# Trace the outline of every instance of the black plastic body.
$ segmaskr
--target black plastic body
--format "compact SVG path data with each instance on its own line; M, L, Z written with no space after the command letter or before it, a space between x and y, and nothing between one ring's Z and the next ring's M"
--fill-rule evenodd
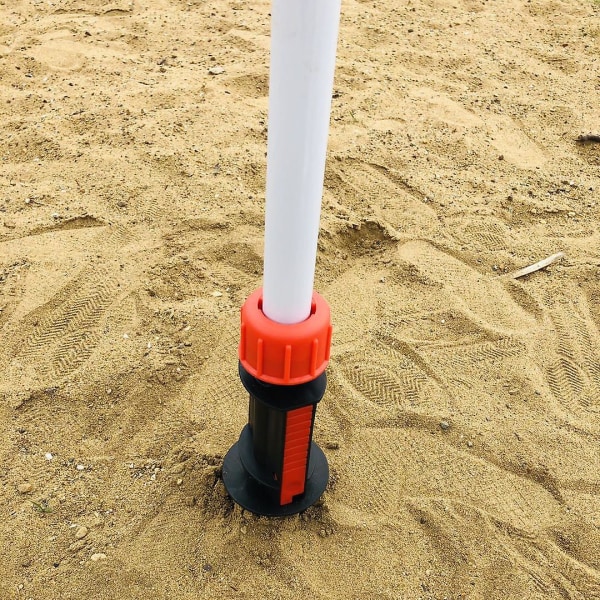
M289 411L313 405L312 421L313 425L317 405L324 395L327 381L324 373L311 382L293 386L283 386L267 384L253 377L239 364L239 376L249 395L249 422L244 428L237 443L232 447L224 459L223 478L227 490L236 503L256 514L274 516L294 514L306 509L320 498L328 483L329 471L327 461L323 453L312 440L312 424L310 436L310 450L307 462L304 493L295 497L291 503L281 505L280 497L284 450L286 416Z

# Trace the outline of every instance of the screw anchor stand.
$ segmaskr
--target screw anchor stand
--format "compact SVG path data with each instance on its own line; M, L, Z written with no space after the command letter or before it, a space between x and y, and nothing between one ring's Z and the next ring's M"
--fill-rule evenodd
M270 321L262 311L262 290L258 289L248 299L241 310L241 337L239 351L239 376L249 395L249 419L238 440L225 456L223 468L223 478L226 489L236 503L256 514L268 516L281 516L295 514L304 510L316 502L325 490L329 476L328 464L323 452L312 440L316 408L326 389L325 369L329 360L332 330L329 307L322 297L314 292L310 316L302 323L286 325Z

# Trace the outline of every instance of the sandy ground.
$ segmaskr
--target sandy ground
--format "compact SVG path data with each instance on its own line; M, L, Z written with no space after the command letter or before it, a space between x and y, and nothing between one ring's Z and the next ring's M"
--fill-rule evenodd
M221 460L247 420L247 400L237 374L238 307L261 282L270 19L268 0L54 0L2 0L0 12L0 599L417 599L600 599L600 144L577 144L579 134L600 133L600 6L596 0L344 0L315 288L330 301L335 327L328 391L318 410L315 438L326 450L333 476L322 504L297 517L275 520L254 517L231 505L220 479ZM566 256L547 269L516 280L509 273L559 251Z

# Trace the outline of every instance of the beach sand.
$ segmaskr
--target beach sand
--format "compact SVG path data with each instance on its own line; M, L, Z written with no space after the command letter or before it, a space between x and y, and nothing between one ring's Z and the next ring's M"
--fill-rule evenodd
M301 515L282 519L257 518L232 505L219 476L223 457L247 421L248 399L237 374L239 307L261 283L268 96L270 2L239 0L3 0L0 14L0 599L264 599L595 599L600 591L600 144L575 141L582 134L600 134L600 6L596 0L343 0L315 287L331 304L334 332L327 393L318 408L314 439L325 449L333 476L321 503ZM546 268L514 280L512 272L560 251L565 256Z

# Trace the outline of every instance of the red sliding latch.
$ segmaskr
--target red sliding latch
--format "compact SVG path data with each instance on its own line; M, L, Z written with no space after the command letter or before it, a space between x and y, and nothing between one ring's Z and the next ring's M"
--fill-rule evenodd
M286 418L283 465L280 498L280 505L292 503L293 497L303 493L307 474L308 458L315 405L309 405L288 412Z

